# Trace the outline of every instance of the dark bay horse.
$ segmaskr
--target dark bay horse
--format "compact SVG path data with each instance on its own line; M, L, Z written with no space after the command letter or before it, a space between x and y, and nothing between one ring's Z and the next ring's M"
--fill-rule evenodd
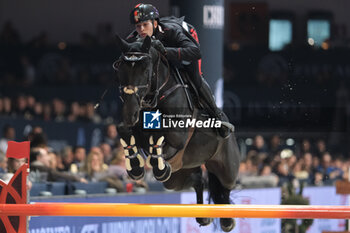
M169 118L168 125L184 116L190 116L189 121L200 120L209 122L208 116L203 109L191 109L190 104L187 100L185 91L186 85L177 82L172 68L165 57L153 45L160 41L153 41L148 37L140 41L128 43L117 36L117 42L122 51L122 55L113 65L116 70L120 85L121 97L123 101L123 122L118 128L125 154L127 171L130 177L137 180L142 178L145 172L145 163L152 168L155 178L163 183L167 189L181 190L192 187L196 190L197 204L203 204L203 193L204 185L202 174L201 165L204 164L208 172L208 186L210 197L216 204L230 204L230 191L234 188L240 161L240 155L234 134L225 139L217 136L216 129L200 127L196 124L189 124L190 127L167 127L152 129L144 129L145 113L152 114L149 119L151 123L159 120L162 114L163 118L172 116L175 118ZM227 232L232 230L235 224L234 219L223 217L220 221L221 228ZM196 218L197 222L201 225L209 225L212 219L206 218Z

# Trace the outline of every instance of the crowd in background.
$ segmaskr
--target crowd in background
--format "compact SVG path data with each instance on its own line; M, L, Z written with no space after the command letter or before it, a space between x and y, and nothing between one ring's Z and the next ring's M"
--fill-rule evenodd
M241 163L239 175L239 183L244 187L268 187L281 186L286 183L295 183L297 186L301 184L318 186L327 185L333 185L336 180L341 179L348 179L348 171L350 167L350 161L345 155L338 153L333 153L328 150L327 144L325 139L319 138L315 140L305 139L292 145L287 146L284 140L277 135L272 136L267 144L264 137L260 135L256 135L251 146L249 148L244 160Z
M126 191L126 183L134 183L134 187L139 187L147 190L147 182L155 182L149 175L145 181L133 181L129 179L126 172L124 151L122 146L120 145L117 130L115 124L110 124L106 126L105 135L99 146L88 148L80 146L66 146L59 151L56 151L52 148L48 146L48 141L45 133L41 127L34 127L24 140L28 140L31 142L30 159L30 171L29 179L31 183L38 182L80 182L84 183L95 182L107 182L109 187L113 188L120 192ZM6 125L3 130L3 135L0 141L0 178L8 182L11 178L16 170L26 161L23 159L6 158L7 142L16 138L16 134L15 130L12 126Z
M32 169L31 178L32 182L53 181L75 181L84 182L107 181L110 186L120 191L125 191L125 184L132 181L128 179L125 169L123 150L120 146L115 124L109 124L116 118L109 112L102 112L100 107L96 112L93 100L82 102L63 100L59 98L40 100L31 95L14 94L15 96L0 96L0 116L18 117L28 120L36 120L58 122L66 121L71 122L87 122L107 124L104 139L100 145L90 148L85 148L78 145L67 146L59 151L55 151L47 145L47 139L41 127L34 127L31 133L27 135L27 139L31 141L31 163ZM42 32L36 37L29 41L24 42L12 22L6 22L0 32L0 46L3 50L0 56L0 86L6 86L11 88L37 86L56 86L77 85L78 89L83 85L107 85L113 80L114 72L111 65L118 54L114 44L112 28L108 23L99 25L95 35L85 32L81 33L81 42L77 45L70 45L63 42L54 45L50 42L46 32ZM292 145L287 144L285 139L276 135L270 138L256 135L252 143L246 143L246 147L241 164L238 181L238 185L244 187L269 187L280 186L287 182L302 183L309 185L332 185L336 179L348 179L348 171L350 163L345 154L337 154L328 150L326 139L305 139L301 141L297 141ZM3 130L0 141L0 173L2 178L8 180L11 174L25 161L7 160L5 156L7 141L15 139L14 127L6 126ZM265 76L260 76L266 71L270 75L270 66L263 67L260 63L258 76L254 71L252 75L258 84L264 83L268 86L282 86L281 90L289 94L288 98L292 99L294 91L298 85L288 85L288 92L284 89L289 70L284 71L284 79L280 79L282 75L277 72L278 82L266 80ZM246 74L253 68L245 69L243 75L233 69L225 69L226 87L230 80L248 80ZM147 189L147 182L154 182L151 171L144 180L134 184ZM334 84L333 76L323 71L321 76L317 73L315 78L327 76L325 84L330 80ZM312 82L305 79L299 79L309 88L313 87ZM332 96L328 89L315 88L320 91L324 91L327 97ZM232 62L232 58L227 55L231 63L239 66L239 61ZM239 56L242 62L252 66Z
M297 186L302 183L313 186L332 185L339 179L348 179L348 170L350 166L350 160L346 159L344 155L329 153L325 139L314 140L306 139L287 144L285 139L276 134L270 138L265 138L261 135L256 135L254 139L246 139L248 149L241 162L238 181L238 187L246 188L269 187L281 186L287 183L292 183ZM120 144L116 124L110 124L106 126L103 141L97 146L87 148L80 146L67 146L58 152L48 146L46 136L41 127L34 127L25 140L31 141L31 170L30 181L35 182L73 181L86 183L90 182L105 181L111 187L120 192L126 191L126 184L132 182L126 172L124 151ZM0 176L6 181L16 169L23 161L6 160L5 156L8 140L14 140L16 133L14 128L8 125L4 127L2 136L0 140ZM149 183L156 182L150 169L146 167L147 172L144 180L135 183L135 187L140 187L146 190ZM206 168L202 166L205 178Z
M119 107L117 102L114 103L113 109L108 109L102 108L94 109L96 103L89 101L85 102L73 101L65 101L59 98L55 98L51 100L40 101L31 95L25 95L19 94L17 97L0 96L0 116L22 118L26 120L37 120L59 122L89 122L97 124L114 122L112 117Z
M80 35L80 41L74 44L63 42L55 44L51 42L47 33L43 31L29 41L23 41L20 35L11 21L7 21L0 30L0 47L2 51L0 55L0 85L7 86L29 87L35 85L52 85L56 86L71 85L108 85L114 77L112 66L113 61L118 57L119 53L114 42L114 34L110 23L98 23L95 35L84 31Z

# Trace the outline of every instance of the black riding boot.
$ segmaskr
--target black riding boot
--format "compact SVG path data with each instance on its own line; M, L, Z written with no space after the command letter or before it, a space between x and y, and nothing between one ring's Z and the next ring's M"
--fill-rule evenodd
M221 128L217 129L221 137L225 138L229 137L233 130L233 126L224 119L224 114L222 110L217 107L214 97L210 88L208 84L204 79L202 83L202 84L198 91L199 91L199 95L201 100L203 100L205 105L209 108L208 111L210 116L222 122Z

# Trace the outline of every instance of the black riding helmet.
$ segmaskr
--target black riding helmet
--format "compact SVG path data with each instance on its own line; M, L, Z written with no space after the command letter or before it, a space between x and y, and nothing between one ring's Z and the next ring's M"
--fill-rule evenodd
M152 21L159 18L159 13L158 11L153 5L149 4L139 4L135 6L135 8L131 11L130 16L130 22L133 24L137 24L137 23L149 20L153 20Z

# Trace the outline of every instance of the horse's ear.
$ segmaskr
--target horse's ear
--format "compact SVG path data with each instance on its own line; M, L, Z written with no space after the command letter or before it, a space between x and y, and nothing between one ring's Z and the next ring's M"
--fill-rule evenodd
M126 41L119 37L119 35L116 35L116 41L118 46L121 50L124 53L129 51L129 45Z
M151 38L148 36L146 36L143 42L142 46L141 51L145 53L148 53L151 46Z

